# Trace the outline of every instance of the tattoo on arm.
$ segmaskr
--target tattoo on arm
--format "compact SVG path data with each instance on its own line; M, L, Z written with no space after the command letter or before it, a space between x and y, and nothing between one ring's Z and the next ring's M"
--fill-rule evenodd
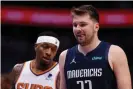
M16 64L13 69L12 72L13 77L14 75L14 83L16 83L19 76L22 70L24 64Z
M1 88L4 89L11 89L12 87L16 82L16 81L18 78L21 72L23 65L24 64L16 64L13 69L10 73L6 73L1 75L1 84L2 82Z

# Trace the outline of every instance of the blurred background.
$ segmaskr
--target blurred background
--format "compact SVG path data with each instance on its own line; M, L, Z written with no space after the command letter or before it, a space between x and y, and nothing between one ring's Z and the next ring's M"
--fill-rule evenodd
M34 44L37 38L37 36L40 32L47 31L52 31L59 35L60 41L61 41L61 45L56 58L56 61L58 61L58 57L61 51L70 47L74 46L76 43L76 41L73 35L72 28L72 20L70 14L70 9L74 6L78 6L84 4L90 4L96 7L97 8L100 15L100 25L99 36L100 40L102 40L118 45L123 48L127 56L132 78L133 79L133 47L133 3L130 1L93 1L95 2L89 1L37 1L2 1L1 4L1 72L3 73L11 71L11 70L16 63L20 63L33 59L35 56L34 48Z

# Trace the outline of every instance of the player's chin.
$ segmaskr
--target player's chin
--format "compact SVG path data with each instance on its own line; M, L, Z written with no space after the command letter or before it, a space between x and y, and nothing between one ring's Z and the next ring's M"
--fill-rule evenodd
M85 43L84 42L84 39L78 39L78 43L81 44Z
M49 65L51 61L51 60L46 59L42 59L41 63L42 61L42 64L47 65Z
M77 40L82 42L83 40L84 42L85 38L83 35L82 37L78 37L76 38Z
M86 46L87 44L84 40L80 41L82 40L78 41L78 43L82 46Z

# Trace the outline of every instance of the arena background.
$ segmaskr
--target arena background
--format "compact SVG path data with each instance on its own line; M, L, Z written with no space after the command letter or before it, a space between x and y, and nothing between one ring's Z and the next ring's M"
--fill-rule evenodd
M62 51L67 48L71 47L76 44L76 42L72 32L71 18L69 15L70 8L74 6L78 6L84 4L90 4L98 8L98 10L100 14L100 25L99 36L100 40L103 40L118 45L123 48L125 52L127 55L129 65L131 73L132 79L133 81L133 2L129 1L93 1L95 2L89 1L69 1L71 2L65 1L33 1L2 1L1 4L1 72L4 73L11 71L11 70L16 63L21 63L25 61L31 60L35 55L34 48L34 44L37 38L37 35L41 32L49 30L54 32L58 34L60 38L61 44L58 54L56 58L56 61L58 61L58 57L61 51ZM32 16L32 20L30 19ZM36 15L32 15L35 14L36 12Z

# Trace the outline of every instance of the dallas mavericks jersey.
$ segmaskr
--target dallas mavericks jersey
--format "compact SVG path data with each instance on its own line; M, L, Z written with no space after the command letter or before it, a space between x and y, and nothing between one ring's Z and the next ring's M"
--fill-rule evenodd
M31 67L31 61L29 61L25 63L22 70L20 75L16 83L15 88L16 89L56 89L56 84L57 78L59 71L59 65L56 63L50 68L42 73L38 74L36 74L32 71L30 65Z
M109 64L108 59L108 54L110 46L110 44L106 42L100 42L100 43L95 49L90 52L89 51L85 57L82 53L81 54L78 50L78 46L77 45L69 49L68 50L66 57L65 65L64 66L64 70L66 82L67 89L117 89L116 86L116 82L114 74Z

